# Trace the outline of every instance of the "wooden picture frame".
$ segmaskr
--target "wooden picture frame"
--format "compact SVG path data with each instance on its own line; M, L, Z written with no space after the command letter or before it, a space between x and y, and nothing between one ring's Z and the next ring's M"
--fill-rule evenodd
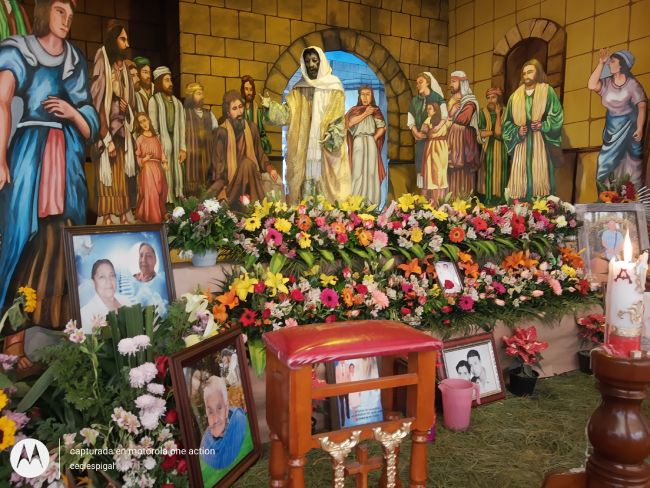
M436 280L441 289L446 293L462 293L464 280L455 262L444 260L440 260L433 263L436 274ZM454 284L456 288L450 289L445 288L445 282L448 277L444 275L445 271L442 270L446 270L453 275L451 280Z
M347 406L343 396L328 397L332 430L339 430L343 428L352 427L369 423L384 421L381 399L381 390L371 390L363 392L358 392L359 398L352 401L350 397L358 393L351 393L347 395ZM356 381L380 378L379 358L374 357L346 360L344 361L349 371L351 365L355 366ZM342 362L336 361L326 363L326 380L328 384L337 384L337 379L336 367ZM340 409L347 407L345 418L343 418ZM355 408L359 409L356 422L354 419L355 414ZM350 417L346 418L349 411Z
M244 339L240 328L236 327L170 356L169 361L170 370L183 441L190 480L190 485L194 488L222 488L231 486L241 475L261 457L263 450L261 442L247 360ZM229 419L231 419L232 408L245 410L247 421L247 430L235 460L225 468L213 469L204 462L206 467L202 468L200 454L194 454L203 446L202 437L197 439L197 435L202 431L199 421L207 419L207 415L202 419L200 414L201 410L195 403L191 403L191 398L197 395L190 395L188 390L198 371L200 379L203 373L198 369L191 371L193 367L212 363L212 357L218 356L223 357L223 351L228 348L230 352L235 349L238 367L238 373L243 393L244 407L233 407L232 403L229 404ZM205 483L203 469L211 475L219 475L227 470L215 483ZM249 430L253 448L246 454L243 450L247 447ZM215 374L205 381L201 380L200 392ZM228 387L228 398L231 398L231 388L239 385L236 383ZM234 424L229 420L223 434ZM209 425L203 435L207 437L211 429ZM227 378L231 372L229 366ZM207 471L212 469L214 473Z
M165 223L151 224L94 226L75 226L63 228L63 243L71 316L85 332L90 333L92 329L88 323L89 315L93 310L91 302L98 299L97 287L91 276L94 263L100 260L108 260L112 265L116 280L115 299L122 305L131 305L138 302L143 306L156 305L159 314L164 315L168 306L175 300L175 288ZM150 249L148 265L141 263L139 255L142 249L147 250L147 245ZM143 265L153 269L153 277L147 278ZM99 304L97 316L107 311Z
M445 347L441 350L444 376L441 380L448 378L460 378L472 381L472 365L462 365L459 374L458 369L460 362L475 362L476 355L469 355L469 351L476 351L479 355L479 363L486 371L486 383L489 388L490 380L494 381L493 386L480 396L482 405L506 398L505 387L497 353L493 333L486 333L477 335L443 342ZM478 405L475 398L472 403L473 408ZM485 359L489 360L489 369ZM468 358L460 360L458 358ZM464 369L468 369L467 374Z
M606 273L608 258L603 246L597 243L591 238L592 226L599 226L600 217L595 223L591 221L591 215L610 213L623 215L614 215L614 219L621 221L629 221L632 216L635 224L636 239L631 234L631 239L633 243L634 255L637 256L650 247L648 237L645 207L640 203L622 203L618 204L606 203L596 203L592 204L575 204L577 217L583 224L578 231L578 247L585 250L582 256L585 263L585 270L590 274L602 274ZM597 256L602 253L605 259L601 259ZM593 265L598 265L598 269L592 269ZM601 282L604 277L600 276Z

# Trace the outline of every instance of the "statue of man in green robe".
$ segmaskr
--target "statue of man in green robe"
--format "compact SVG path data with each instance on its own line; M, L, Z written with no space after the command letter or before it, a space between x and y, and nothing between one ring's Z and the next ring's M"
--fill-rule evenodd
M563 154L560 145L564 116L561 104L554 90L547 82L546 75L539 61L534 59L525 63L522 70L522 84L509 99L503 123L503 138L512 159L509 182L505 193L510 198L531 201L533 197L542 197L554 194L556 189L554 168L564 166Z
M504 107L502 91L499 87L492 87L485 92L489 104L479 112L479 127L481 135L485 140L481 154L477 185L477 192L485 205L497 205L505 202L504 191L508 182L508 152L502 136L502 121L505 107Z
M260 134L262 146L265 154L271 154L272 150L272 145L266 133L263 122L263 118L261 109L255 101L256 93L255 80L249 75L244 75L241 79L241 94L245 103L244 112L244 118L258 127L258 130Z

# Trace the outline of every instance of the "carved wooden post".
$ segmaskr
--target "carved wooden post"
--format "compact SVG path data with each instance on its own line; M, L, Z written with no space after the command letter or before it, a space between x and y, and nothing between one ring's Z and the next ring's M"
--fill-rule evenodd
M602 488L631 488L650 486L650 466L643 461L650 455L650 428L641 411L641 404L647 395L646 390L650 385L650 358L635 359L611 356L600 350L592 352L592 370L597 379L596 388L601 392L602 401L592 415L588 425L588 437L595 449L586 463L586 473L550 472L544 483L544 488L571 488L575 487Z

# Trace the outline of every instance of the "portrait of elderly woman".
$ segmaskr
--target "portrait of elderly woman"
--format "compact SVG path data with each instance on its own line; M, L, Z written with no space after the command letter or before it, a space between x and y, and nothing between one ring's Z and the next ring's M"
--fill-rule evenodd
M155 270L157 262L157 258L156 253L152 245L144 242L139 245L139 256L138 260L139 272L133 275L134 279L140 282L145 283L149 282L155 278L156 274Z
M110 260L106 259L98 259L93 265L90 277L96 294L81 309L81 322L82 328L85 333L92 333L93 319L96 316L104 317L111 311L116 310L123 306L130 306L132 303L129 297L117 293L117 279L114 266Z
M224 379L213 375L206 382L203 388L203 397L208 425L201 441L201 460L202 470L205 474L204 466L216 470L227 468L239 458L248 451L243 449L246 444L250 445L250 431L248 427L248 420L242 408L231 406L228 395L228 390ZM244 442L248 436L249 443ZM204 473L204 481L206 477Z

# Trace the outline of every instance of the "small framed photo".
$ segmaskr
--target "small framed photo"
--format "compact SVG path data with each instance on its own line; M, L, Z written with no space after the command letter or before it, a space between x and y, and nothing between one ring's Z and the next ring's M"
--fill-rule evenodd
M645 209L642 203L624 203L618 204L596 203L594 204L575 204L577 217L584 224L579 228L578 241L578 247L585 250L582 255L587 272L595 276L600 281L607 281L608 263L614 257L618 260L627 258L623 254L623 248L625 236L629 231L633 256L639 256L641 252L649 247Z
M434 265L437 276L438 285L447 293L460 293L463 288L463 281L455 263L448 261L437 261Z
M383 411L381 401L381 389L366 391L356 392L329 398L331 415L332 429L337 430L348 427L383 421ZM331 384L337 384L379 378L379 372L378 361L376 357L363 358L338 361L326 363L326 381Z
M191 487L219 488L229 486L261 457L262 449L243 337L240 328L234 328L170 356L170 369L190 479Z
M492 333L487 333L474 336L444 342L444 347L442 351L442 359L445 378L454 379L463 379L479 384L481 405L505 398L505 392L502 374L497 356L495 352L495 341ZM477 406L475 397L472 405Z
M72 318L76 320L84 332L91 333L94 316L107 316L109 311L139 303L143 306L154 305L158 314L163 318L170 303L175 300L174 283L165 224L144 224L136 225L80 226L63 228L63 241Z

